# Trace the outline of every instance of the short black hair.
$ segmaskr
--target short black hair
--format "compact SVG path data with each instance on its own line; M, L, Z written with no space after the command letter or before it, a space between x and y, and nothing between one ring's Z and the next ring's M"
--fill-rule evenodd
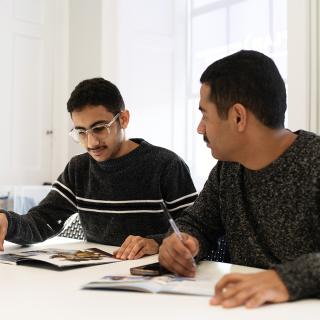
M249 50L242 50L233 54L223 58L213 63L205 70L200 79L200 83L209 85L211 90L210 96L210 100L216 104L219 116L223 119L227 118L230 107L236 103L242 104L255 115L258 120L266 126L270 128L276 129L284 127L285 112L287 107L286 100L286 91L285 84L273 60L260 52Z
M123 99L119 90L114 84L109 81L102 78L93 78L82 81L78 84L73 91L67 103L67 109L70 114L74 111L80 111L84 108L89 105L97 106L101 105L104 106L107 110L115 115L126 108Z

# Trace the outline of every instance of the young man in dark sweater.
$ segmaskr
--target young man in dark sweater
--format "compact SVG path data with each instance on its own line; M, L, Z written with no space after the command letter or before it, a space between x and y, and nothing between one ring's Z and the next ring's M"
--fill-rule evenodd
M224 277L217 283L211 304L232 307L243 305L250 307L256 307L268 302L281 302L309 297L320 297L320 291L320 153L320 137L310 132L302 131L292 132L284 128L284 122L286 107L286 94L285 85L273 61L263 54L253 51L241 51L217 61L208 67L201 77L200 106L202 117L198 127L198 133L202 134L213 156L219 160L211 172L204 188L195 202L176 223L183 233L183 243L173 234L164 240L160 250L160 261L166 268L182 275L193 276L195 272L191 257L204 258L216 244L219 237L224 234L228 244L231 263L268 269L269 270L254 274L231 274Z
M44 200L25 215L21 215L3 210L0 214L0 250L3 250L3 239L20 244L28 244L43 241L58 234L63 228L65 221L77 211L87 240L122 247L114 254L121 259L137 259L144 255L157 253L159 246L169 226L167 217L163 212L160 204L164 201L175 218L187 207L193 203L197 195L188 168L182 159L169 150L151 145L142 139L126 139L125 132L129 122L129 111L125 109L122 97L117 87L108 81L101 78L82 81L72 93L67 105L74 127L70 133L75 141L81 143L88 152L72 158L61 175L53 184L52 189Z

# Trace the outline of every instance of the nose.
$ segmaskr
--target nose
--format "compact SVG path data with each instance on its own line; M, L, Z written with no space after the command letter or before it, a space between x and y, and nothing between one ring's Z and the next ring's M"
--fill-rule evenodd
M205 126L202 121L201 119L200 121L197 128L197 133L200 134L204 135L205 133Z
M87 147L89 148L93 148L97 146L98 144L99 146L99 139L90 131L88 131L87 134Z

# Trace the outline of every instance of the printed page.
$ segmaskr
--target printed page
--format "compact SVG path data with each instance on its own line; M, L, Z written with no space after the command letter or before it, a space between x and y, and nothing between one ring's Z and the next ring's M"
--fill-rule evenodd
M135 291L155 293L168 293L192 295L211 296L213 292L213 280L209 281L204 279L200 280L193 278L181 277L174 275L165 275L154 277L142 276L106 276L97 281L88 283L83 289L105 289Z
M23 258L24 258L24 256L19 254L12 254L2 253L4 254L0 254L0 263L15 265L16 265L19 260Z
M189 295L208 296L213 296L215 282L211 279L202 279L202 280L194 278L179 277L175 277L165 285L161 288L160 293L167 293L182 294Z
M154 281L154 278L146 276L122 276L119 275L115 276L105 276L98 281L90 282L82 288L87 289L96 289L119 290L132 291L143 292L156 293L160 290L163 285L164 284L160 282Z
M28 250L13 254L0 254L0 262L4 263L15 264L32 264L32 262L41 262L55 266L60 268L87 265L102 264L116 262L121 260L113 258L112 254L108 253L97 248L90 248L83 250L73 250L57 249L49 248L51 249L32 250Z

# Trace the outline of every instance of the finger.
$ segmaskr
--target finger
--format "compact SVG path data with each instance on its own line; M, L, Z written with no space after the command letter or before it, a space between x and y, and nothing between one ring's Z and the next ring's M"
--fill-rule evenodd
M194 277L195 273L196 272L189 271L189 270L185 268L185 266L178 261L177 260L173 260L171 256L170 258L170 255L163 255L160 257L159 255L159 260L160 264L168 270L176 274L189 277Z
M231 298L236 295L240 292L244 290L248 290L250 288L257 288L257 286L252 283L250 282L252 281L245 280L244 281L234 282L228 283L225 288L223 288L221 295L222 299L227 299Z
M236 290L240 290L236 288L235 288L237 283L244 280L245 276L245 275L241 274L234 273L230 274L229 274L222 277L215 286L215 291L214 295L210 301L210 304L214 305L218 305L222 303L222 302L225 298L224 294L228 294L225 292L229 292L230 296L236 292ZM230 289L233 288L233 290Z
M175 234L172 236L176 237L176 241L172 245L168 247L168 251L171 256L181 263L185 263L187 268L187 266L192 266L192 264L193 256L191 252L190 251L180 239L179 240Z
M116 258L120 258L121 256L128 244L128 236L125 241L124 241L120 247L120 248L115 251L116 253Z
M136 243L135 244L131 249L131 250L128 255L128 259L133 259L137 258L135 256L145 247L146 243L144 240L141 240Z
M138 259L144 256L145 254L146 256L146 254L143 248L132 258L134 259Z
M129 235L125 240L121 246L118 250L117 253L116 258L119 258L120 259L125 250L132 240L133 236L131 235Z
M193 277L195 274L196 267L194 263L192 262L194 261L192 257L187 257L187 258L183 255L179 255L178 253L174 255L172 255L173 265L173 271L179 275L188 276L189 276Z
M159 255L159 260L160 264L164 266L167 269L172 272L183 276L194 277L195 273L195 269L190 261L183 259L180 258L182 257L173 256L169 253L166 247L162 248L162 254ZM160 249L161 251L161 246Z
M246 275L242 274L232 273L222 277L218 282L215 287L215 294L221 294L225 288L226 288L232 284L235 284L239 282L244 280L246 277Z
M124 260L129 258L129 256L135 246L138 245L139 247L141 241L141 237L133 237L131 240L131 241L127 246L121 256L120 259Z
M182 241L184 245L190 252L193 257L197 255L199 246L198 240L194 238L187 234L182 234Z
M122 253L120 257L121 260L127 260L133 246L133 245L131 242L125 249Z
M277 303L284 302L288 301L288 296L281 291L275 289L269 288L265 288L267 289L260 290L254 295L246 302L245 306L249 308L253 308L258 307L268 302L272 302Z
M247 300L245 304L246 307L249 308L255 308L260 306L267 302L278 302L274 300L270 291L272 290L265 290L267 291L262 291L258 292Z
M195 268L192 263L191 254L187 248L184 245L181 240L177 238L176 234L172 234L172 235L165 239L162 244L159 250L159 260L161 264L169 270L176 273L181 275L193 277L195 274Z
M242 305L244 305L255 293L256 295L257 289L253 286L247 286L241 290L235 291L237 292L233 295L227 298L224 298L221 303L222 306L226 308L230 308L235 307Z
M163 266L170 271L172 271L171 269L173 264L173 260L169 254L166 246L162 245L161 245L159 249L159 263Z
M144 239L138 244L142 244L140 246L136 245L131 252L129 256L129 259L138 259L144 256L144 255L157 253L159 247L157 243L154 247L152 247L153 243L152 242L155 240L148 239Z
M214 305L218 305L221 304L221 303L223 299L223 294L222 296L223 292L224 292L229 289L235 286L235 284L233 283L229 283L222 291L221 293L216 292L216 290L214 290L215 292L214 291L214 296L211 298L210 303L210 304Z
M135 256L129 257L133 259L138 259L145 255L150 255L155 254L159 252L159 244L153 239L146 238L142 238L141 241L143 241L142 244L141 248L137 249L139 250L135 252Z

